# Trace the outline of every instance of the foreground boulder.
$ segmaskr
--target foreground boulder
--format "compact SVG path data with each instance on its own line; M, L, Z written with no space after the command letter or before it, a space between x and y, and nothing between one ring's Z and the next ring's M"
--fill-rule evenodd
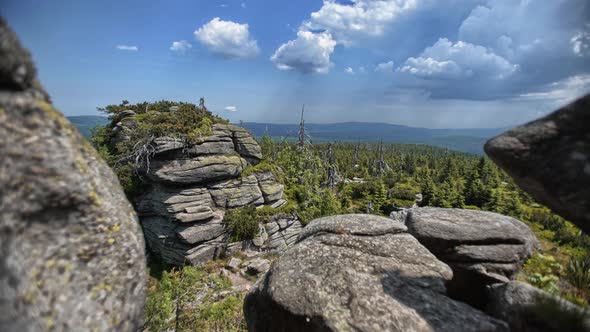
M498 282L505 282L514 277L521 268L525 260L533 255L535 249L539 249L540 245L531 230L523 223L511 217L485 211L425 207L410 209L391 215L408 226L408 232L414 236L439 259L448 264L454 271L453 281L448 284L450 294L455 297L479 307L483 307L486 302L486 286Z
M487 142L484 148L487 154L514 179L519 186L534 197L538 202L547 206L560 215L576 224L586 233L590 233L590 205L588 201L590 194L590 95L586 96L545 117L513 129Z
M26 50L22 48L4 21L0 20L0 132L0 260L0 326L2 331L41 331L45 330L68 331L136 331L141 328L146 284L145 258L143 238L135 212L125 197L115 175L74 127L48 103L48 99L36 81L35 69Z
M447 265L439 261L411 235L407 233L404 224L385 218L368 215L343 215L313 220L301 233L297 243L283 254L264 277L257 282L245 299L244 309L249 331L508 331L507 325L467 305L453 300L446 296L445 283L452 278L452 271Z

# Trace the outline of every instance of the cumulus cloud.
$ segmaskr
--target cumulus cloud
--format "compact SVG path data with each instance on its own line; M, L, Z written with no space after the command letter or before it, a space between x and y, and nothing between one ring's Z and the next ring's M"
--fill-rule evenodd
M171 46L170 49L171 50L179 53L183 53L190 48L192 48L192 45L188 42L185 40L182 40L178 41L174 41Z
M432 46L425 49L420 56L408 58L403 66L397 69L398 71L408 73L423 78L448 79L454 79L478 77L480 78L503 79L509 77L518 70L518 65L513 64L504 58L495 54L485 47L461 41L454 43L445 38L441 38Z
M302 29L313 30L323 29L331 33L337 42L346 45L353 45L364 38L369 37L378 37L383 35L388 25L403 14L416 8L423 1L419 0L354 0L347 4L339 3L333 0L324 0L322 7L316 12L311 13L310 19L302 24Z
M350 74L355 74L355 72L352 67L348 67L344 69L345 73Z
M130 45L118 45L117 44L116 49L126 51L134 51L134 52L139 50L138 46Z
M583 74L570 77L550 84L544 87L539 91L521 94L518 99L531 100L547 100L555 102L557 104L564 104L590 92L590 74Z
M224 108L225 111L234 112L238 111L237 110L237 107L235 106L228 106Z
M573 53L577 56L590 56L590 24L586 24L586 31L579 31L571 38L570 43L571 44Z
M249 24L241 24L230 21L224 21L217 17L204 25L194 32L195 36L200 43L207 47L210 52L229 58L247 58L257 56L260 51L256 41L250 37L249 28Z
M278 69L285 70L296 70L305 73L327 73L332 65L330 60L330 56L333 52L336 45L336 42L329 33L313 33L309 31L298 31L296 40L292 40L280 46L270 59Z
M380 63L376 65L375 70L377 72L388 73L392 73L394 68L394 62L392 61L387 61L389 62Z

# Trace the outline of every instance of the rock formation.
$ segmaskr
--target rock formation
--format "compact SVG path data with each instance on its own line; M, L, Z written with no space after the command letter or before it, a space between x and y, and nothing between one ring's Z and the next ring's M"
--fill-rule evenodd
M523 223L513 218L495 213L484 211L425 207L410 209L392 214L393 218L405 223L408 228L408 232L414 236L439 259L446 263L453 269L454 275L453 280L448 283L449 294L454 297L478 307L483 308L487 302L486 295L486 286L498 282L506 282L514 277L521 268L525 260L533 255L534 250L540 249L540 245L531 230Z
M3 331L83 330L88 331L136 331L141 327L146 283L144 241L136 215L130 203L126 199L115 175L74 127L48 103L49 99L36 80L35 68L27 51L23 49L4 21L0 19L0 229L0 326Z
M197 144L186 146L181 140L168 137L159 137L154 140L155 156L151 162L149 171L150 189L139 199L138 210L148 244L152 251L162 257L166 262L177 265L203 263L219 256L227 244L227 237L223 223L224 214L227 209L267 205L278 207L286 202L282 197L284 186L277 182L274 174L269 171L252 172L248 175L241 174L251 166L259 163L262 156L260 147L243 128L231 125L214 124L212 134ZM254 245L266 249L285 249L288 243L292 243L301 228L299 221L292 217L287 216L281 220L272 221L261 229L261 235L254 240Z
M314 220L300 233L297 244L287 250L251 290L245 300L244 309L249 331L467 331L508 331L507 324L467 305L449 298L446 294L445 283L451 280L453 274L450 268L434 256L411 235L404 224L386 218L367 215L342 215Z
M590 193L590 94L545 117L513 129L487 142L485 146L486 153L501 167L508 172L519 186L533 196L536 200L577 225L586 233L590 233L590 205L588 201Z
M486 311L493 316L508 322L512 331L588 331L590 328L590 320L582 308L523 282L515 281L492 285L489 289L488 294L489 302L487 306ZM556 315L548 315L548 313L556 311L547 311L548 306L550 308L560 307L561 312L566 314Z

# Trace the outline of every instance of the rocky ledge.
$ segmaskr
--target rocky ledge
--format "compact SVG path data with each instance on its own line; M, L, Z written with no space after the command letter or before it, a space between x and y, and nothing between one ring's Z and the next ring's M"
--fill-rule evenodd
M408 228L408 232L414 236L439 259L446 263L453 269L454 275L453 280L447 284L451 296L481 308L486 304L486 287L497 282L506 282L514 277L521 268L525 260L533 255L534 250L540 250L540 245L533 233L525 224L513 218L492 212L471 210L435 208L417 208L391 213L393 218L404 223Z
M368 215L342 215L314 220L302 231L296 244L287 250L251 290L245 300L244 308L249 331L493 331L508 331L508 324L447 296L445 284L453 278L452 270L432 254L411 235L403 223L380 217Z
M260 147L247 131L237 126L214 123L211 135L203 138L201 143L186 146L181 140L168 137L161 137L154 140L153 144L155 155L151 163L149 172L150 188L139 198L138 211L148 245L152 251L168 263L178 265L203 263L219 256L227 246L227 236L223 222L225 210L250 206L262 207L266 205L278 208L287 202L282 198L284 186L278 182L274 174L269 171L255 171L243 175L244 171L259 163L262 157ZM261 233L253 243L258 249L285 250L289 241L284 241L297 236L301 226L298 220L290 215L283 219L290 221L275 231L275 221L271 221L266 227L261 226ZM265 232L267 227L269 231L270 235ZM287 235L286 228L290 229Z

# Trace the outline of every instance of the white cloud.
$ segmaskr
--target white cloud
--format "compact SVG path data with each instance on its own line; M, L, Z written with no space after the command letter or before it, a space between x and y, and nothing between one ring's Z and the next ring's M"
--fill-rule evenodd
M360 66L358 69L358 72L361 73L366 73L366 68L364 66Z
M171 46L170 49L171 50L179 53L183 53L190 48L192 48L192 45L185 40L181 40L179 41L174 41Z
M209 22L198 29L194 33L198 41L199 41L208 48L210 52L229 58L247 58L257 56L260 51L257 45L257 41L250 38L249 29L249 24L241 24L230 21L224 21L216 17Z
M228 106L224 108L225 111L234 112L238 111L237 110L237 107L235 106Z
M241 5L241 7L245 9L246 7L247 9L247 6L245 2L242 2Z
M348 67L344 69L345 73L350 74L355 74L355 71L350 67Z
M220 7L224 8L228 8L230 6L226 4L221 4Z
M137 51L140 49L136 46L132 45L118 45L115 47L119 50L128 51Z
M531 100L546 100L553 101L557 104L564 104L569 102L590 92L590 74L583 74L570 77L560 81L554 82L545 87L539 91L529 93L521 94L518 99Z
M502 79L509 77L518 70L518 65L514 65L504 58L497 55L485 47L461 41L454 43L445 38L441 38L432 46L425 49L420 56L408 58L403 66L397 69L398 71L408 73L423 78L453 79L479 77L481 78Z
M417 7L423 1L419 0L353 0L351 4L340 4L333 0L324 0L323 5L317 12L311 13L311 18L301 25L304 30L314 30L323 29L331 33L336 41L345 45L353 45L358 41L368 37L378 37L383 35L387 26L401 15Z
M570 43L571 44L573 53L577 56L590 56L590 24L586 24L586 31L579 31L571 38Z
M379 63L380 64L376 65L375 70L377 72L388 73L392 73L394 68L394 62L392 61L387 61L389 62Z
M296 40L292 40L280 46L271 58L276 67L282 70L297 70L304 73L327 73L332 65L330 60L330 56L333 52L336 44L329 33L314 33L307 31L298 31Z

